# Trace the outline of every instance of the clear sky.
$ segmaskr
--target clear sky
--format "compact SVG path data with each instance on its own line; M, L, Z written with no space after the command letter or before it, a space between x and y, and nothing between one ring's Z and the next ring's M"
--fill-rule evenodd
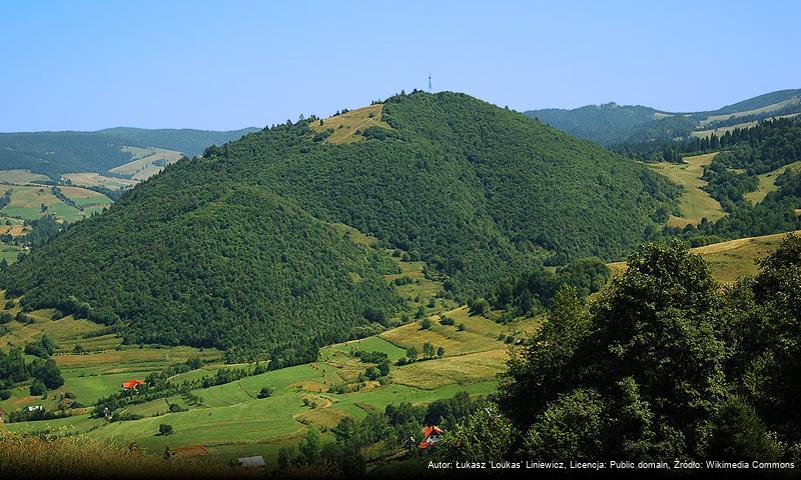
M668 2L560 1L346 1L96 1L0 1L0 131L91 130L114 126L225 129L267 125L297 118L299 114L326 116L341 108L355 108L400 91L426 87L427 74L432 73L434 90L460 91L516 110L604 103L639 104L674 111L710 110L756 95L780 89L801 88L801 2L672 1Z

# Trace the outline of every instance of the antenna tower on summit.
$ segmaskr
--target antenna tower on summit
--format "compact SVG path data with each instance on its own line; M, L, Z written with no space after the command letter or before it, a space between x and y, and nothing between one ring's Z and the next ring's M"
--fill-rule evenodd
M428 90L430 94L432 91L432 84L431 75L429 72L428 81Z

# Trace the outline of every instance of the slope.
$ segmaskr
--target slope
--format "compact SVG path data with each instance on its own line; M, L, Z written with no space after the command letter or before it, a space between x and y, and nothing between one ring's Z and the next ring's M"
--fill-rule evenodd
M71 226L60 237L24 259L11 278L9 294L25 293L24 302L55 307L109 325L126 321L125 337L128 343L154 343L268 350L283 344L281 354L287 362L310 353L307 349L348 338L351 328L368 323L362 314L367 306L391 310L397 302L388 286L379 275L376 262L363 250L286 201L261 189L239 185L220 185L214 189L186 185L179 188L159 176L144 189L136 189L104 215ZM44 258L60 258L66 261L38 263ZM74 264L69 259L86 261Z
M178 151L190 156L198 155L209 146L215 144L219 145L239 138L258 129L253 127L228 131L217 131L186 129L147 129L122 127L101 130L95 133L118 139L122 144L141 147L158 147Z
M43 174L57 180L61 174L68 173L88 172L105 173L113 168L129 162L134 159L134 154L124 148L128 146L145 148L157 147L191 155L201 153L203 149L213 144L219 144L236 139L247 133L257 130L253 128L224 132L193 130L154 130L127 128L115 128L93 132L46 132L0 133L0 170L26 169L39 174Z
M777 91L752 98L712 111L698 112L672 113L643 106L629 106L612 103L586 106L570 110L564 109L547 109L526 111L526 115L536 118L573 135L624 151L626 146L636 146L643 143L660 145L678 138L686 138L695 132L711 129L723 129L732 125L758 121L774 116L793 114L801 112L801 89Z
M203 158L179 161L134 189L105 214L75 226L15 266L1 282L30 306L86 307L89 317L106 323L124 323L128 340L230 347L241 342L269 349L290 339L305 346L347 337L352 327L365 323L365 307L372 307L367 317L379 320L396 305L372 258L343 237L333 236L325 224L342 223L377 237L383 244L407 251L412 258L426 261L428 274L443 279L449 295L464 298L483 292L495 282L546 260L553 262L591 254L609 259L624 255L657 226L656 211L671 208L679 189L648 168L523 116L460 94L419 92L390 98L383 106L382 120L391 128L374 126L359 133L364 141L333 144L303 121L250 134L235 142L207 150Z

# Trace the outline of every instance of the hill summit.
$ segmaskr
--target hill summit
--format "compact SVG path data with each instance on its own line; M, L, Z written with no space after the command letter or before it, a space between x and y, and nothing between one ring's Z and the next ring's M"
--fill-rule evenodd
M316 117L263 130L206 151L203 157L181 160L135 188L102 215L69 227L63 234L14 265L1 279L10 294L23 295L22 304L34 307L55 307L121 328L127 341L224 347L243 346L281 352L287 359L302 349L349 338L356 327L391 316L404 306L382 276L382 265L374 251L356 244L330 226L340 222L377 237L382 243L426 261L428 274L443 278L449 295L464 299L484 292L497 281L544 263L556 264L585 255L613 259L629 253L671 211L678 188L643 166L583 140L579 140L517 112L502 109L461 93L416 93L393 96L384 102L323 120Z

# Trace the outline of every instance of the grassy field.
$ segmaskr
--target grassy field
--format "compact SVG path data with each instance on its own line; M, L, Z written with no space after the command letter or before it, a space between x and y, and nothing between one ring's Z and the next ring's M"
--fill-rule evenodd
M689 224L699 224L705 216L711 223L725 216L720 204L707 193L700 189L707 183L700 179L704 172L703 167L710 164L717 154L715 153L684 157L684 164L664 162L649 165L656 171L683 187L684 191L679 201L679 207L683 216L671 216L668 222L669 226L682 228Z
M168 164L178 161L182 156L181 152L159 148L150 148L126 147L122 150L135 154L132 161L123 165L114 168L110 170L111 173L128 177L136 181L142 181L160 172L165 166L156 164L162 162Z
M421 330L419 321L389 331L380 337L370 337L322 348L318 361L243 378L233 383L193 390L193 394L203 398L200 406L189 406L179 397L161 399L130 407L128 412L146 416L139 420L111 423L90 417L89 412L76 411L77 415L65 419L7 424L12 432L39 432L84 433L93 439L123 443L134 442L153 453L169 448L202 445L208 447L213 461L224 461L244 455L263 455L274 465L279 447L297 442L311 425L323 432L324 439L330 437L329 429L345 416L364 417L369 411L381 411L387 404L406 401L416 404L423 404L464 391L482 396L495 390L495 376L503 367L508 352L500 334L513 335L532 321L526 320L504 326L482 317L469 315L465 307L444 313L465 327L459 332L456 326L442 326L436 322L431 330ZM3 349L37 339L46 331L60 347L55 358L66 381L64 386L44 399L29 396L25 385L13 389L11 399L0 403L0 408L11 409L37 404L53 408L65 391L73 392L81 403L90 404L98 398L119 390L121 383L132 378L143 378L148 372L164 368L170 363L184 361L191 356L200 356L211 362L200 369L176 376L177 381L211 375L225 364L215 363L221 352L183 347L144 348L121 346L82 355L65 353L70 347L104 331L101 326L69 317L50 321L51 311L33 312L36 322L28 326L11 321L12 332L0 338ZM394 362L406 355L406 346L417 346L422 353L422 344L429 341L446 349L444 356L391 368L389 385L373 381L359 381L358 377L369 366L353 355L356 350L384 352ZM167 437L156 434L161 423L173 425L176 434ZM167 413L172 402L191 408L187 412ZM274 391L271 397L259 400L258 393L266 385ZM346 393L333 393L329 388L349 381ZM407 338L406 332L416 332Z
M775 184L776 179L789 169L796 171L801 170L801 160L779 168L775 170L758 176L759 184L756 191L745 194L744 198L755 204L761 202L767 195L769 193L778 189L778 188Z
M332 117L323 120L323 125L313 121L310 125L312 129L319 132L329 129L335 130L325 141L329 143L350 143L364 140L364 137L356 134L357 130L362 131L373 126L378 126L389 129L392 128L380 119L383 109L383 104L375 104Z
M738 118L753 115L772 112L783 108L801 103L801 98L797 97L793 97L781 102L765 106L761 108L749 110L728 114L710 116L700 122L701 127L710 123L710 122L717 121L727 120L733 117Z
M758 270L755 261L766 256L778 246L787 233L781 233L757 237L750 237L718 243L691 249L694 253L700 254L709 263L713 276L722 283L732 283L739 277L756 274ZM615 262L608 264L614 275L618 275L626 271L626 262ZM795 234L801 234L801 231L796 231Z
M77 187L69 187L65 186L59 187L64 195L72 200L84 209L83 211L62 201L52 193L51 187L42 185L14 185L6 187L6 191L11 189L11 202L0 211L3 216L29 220L35 220L46 214L53 214L58 218L71 222L85 218L109 206L113 202L108 198L100 193Z
M714 128L716 129L701 130L692 132L691 135L700 138L706 138L714 134L719 137L723 135L727 132L736 129L740 129L749 128L755 126L760 122L757 121L750 121L724 127ZM801 115L801 114L797 113L792 114L770 117L764 120L772 120L782 118L792 118Z
M13 170L0 170L0 183L21 184L40 182L49 180L49 178L45 175L33 173L28 170L17 169Z
M11 264L17 261L19 254L25 251L24 248L14 245L0 244L0 258L5 259L7 263Z
M137 180L104 176L98 173L92 172L82 172L62 175L63 178L69 180L73 185L89 187L94 186L104 187L112 190L116 190L132 186L138 184Z

